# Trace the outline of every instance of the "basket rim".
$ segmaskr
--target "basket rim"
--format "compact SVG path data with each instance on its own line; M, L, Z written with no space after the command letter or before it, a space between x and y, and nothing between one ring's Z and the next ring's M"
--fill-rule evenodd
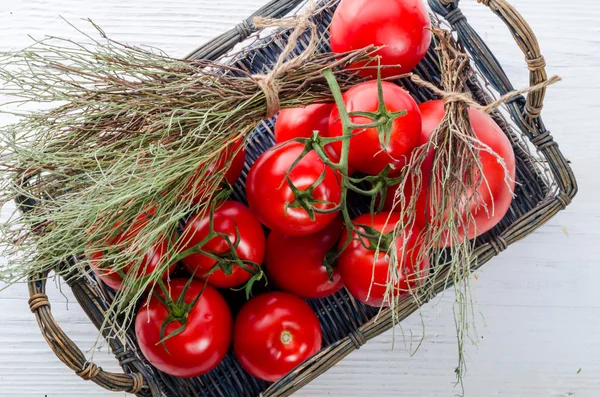
M527 98L520 96L506 104L513 120L532 145L545 157L559 190L539 201L535 208L519 218L501 233L494 235L492 239L478 246L474 254L475 260L472 270L476 270L511 244L531 234L557 213L568 206L577 193L578 188L572 169L540 117L545 94L545 90L530 93ZM90 380L109 390L130 392L141 395L163 395L162 391L152 374L143 364L128 356L125 363L118 357L125 374L114 374L108 373L88 362L85 356L61 330L52 316L48 299L45 293L45 274L29 278L30 307L46 340L60 359L83 379ZM275 397L288 396L323 373L352 352L393 326L393 314L390 308L381 311L378 317L367 322L344 338L323 349L280 380L267 388L260 397ZM432 9L449 23L462 41L471 40L473 45L466 47L475 63L488 62L484 72L496 90L501 94L514 90L509 79L504 73L500 64L480 37L468 23L455 0L428 0ZM544 60L533 32L521 15L504 0L480 0L506 24L511 34L525 55L532 85L547 79ZM281 17L306 0L273 0L228 32L190 53L189 59L211 59L219 58L236 45L250 36L255 30L251 23L252 16ZM68 284L73 288L80 288L81 297L89 299L87 303L77 299L93 322L97 322L90 313L95 310L101 313L102 308L94 301L91 281L75 281ZM116 345L111 344L111 349L117 356L126 354L125 341L116 341ZM396 310L403 310L414 304L407 298ZM340 0L323 0L324 4L335 4ZM447 282L436 293L450 286Z

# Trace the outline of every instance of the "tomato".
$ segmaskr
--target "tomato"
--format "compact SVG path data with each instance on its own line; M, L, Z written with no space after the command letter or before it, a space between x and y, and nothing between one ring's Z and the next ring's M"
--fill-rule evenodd
M320 232L306 236L288 236L276 231L270 232L267 242L267 252L265 265L269 279L275 286L304 298L323 298L337 292L343 285L339 272L334 270L331 279L323 262L329 251L334 248L341 234L342 228L342 219L336 218L333 222Z
M110 287L116 290L121 288L123 280L123 275L127 275L131 270L134 264L128 264L118 271L108 264L104 263L104 256L102 252L94 252L90 254L90 265L92 269L101 280ZM138 268L135 277L140 278L150 275L156 270L157 266L161 265L165 263L169 244L167 239L163 238L151 247L149 251L144 254L142 261ZM152 207L138 216L129 229L111 239L109 243L118 246L121 250L125 249L122 245L132 242L140 231L147 223L151 216L154 216L157 207ZM172 273L176 266L174 263L163 275L164 280ZM118 221L115 225L115 228L119 228L123 222Z
M506 215L513 200L514 182L516 173L515 156L511 143L503 131L490 116L476 109L469 109L469 116L475 134L479 140L489 147L504 160L511 180L508 186L505 180L505 171L495 156L485 151L479 151L483 175L486 181L479 186L477 200L472 200L470 210L475 220L468 232L468 239L474 238L490 230ZM445 114L443 101L437 100L419 104L423 119L423 125L420 143L425 144L434 130L439 125ZM422 189L417 202L416 221L423 229L429 222L431 211L428 207L427 189ZM421 171L423 176L422 186L430 186L430 176L433 165L433 150L424 162ZM391 188L387 192L386 208L391 209L394 199L395 189ZM410 196L410 186L405 193Z
M312 151L302 158L294 168L290 169L293 164L299 157L304 149L304 145L297 142L288 142L269 149L259 157L250 170L246 184L247 199L251 209L262 223L269 228L290 235L305 235L317 232L323 229L336 218L337 212L321 214L315 212L313 221L308 210L302 206L310 202L314 208L321 210L332 210L341 202L341 176L331 168L323 163L316 152ZM300 191L299 197L290 189L289 182ZM314 186L319 180L325 174L321 182Z
M173 279L168 286L171 300L175 302L183 294L185 304L191 304L201 292L200 298L187 314L181 317L185 324L179 321L169 322L161 337L161 328L168 318L170 314L166 306L156 296L152 296L149 302L140 308L137 314L135 322L135 330L138 343L143 354L153 366L170 375L184 378L195 377L211 371L221 362L227 353L231 343L233 323L231 313L224 298L214 288L194 279L186 291L185 287L187 280L183 279ZM171 335L184 324L186 328L180 333L160 343L163 337ZM162 291L156 291L163 301L165 297Z
M280 111L276 122L274 134L276 143L280 143L297 138L310 138L315 130L321 135L326 134L328 127L329 117L334 106L333 104L314 104L301 108L284 109Z
M253 263L259 265L263 262L266 243L263 228L253 213L241 203L229 200L218 206L214 213L213 220L214 231L226 236L233 245L237 244L235 251L238 257L246 265L251 268ZM217 264L217 259L209 257L200 253L194 253L181 260L190 273L201 279L208 279L208 283L219 288L230 288L238 286L248 281L252 275L246 270L237 265L233 265L229 275L221 268L206 276ZM197 214L188 221L180 239L182 252L198 244L209 235L210 219L209 214ZM230 253L230 246L223 236L215 236L199 248L203 251L222 258L224 266L231 266L232 257ZM240 236L238 242L236 236Z
M252 376L271 382L277 381L297 366L320 350L322 337L320 325L317 317L308 304L296 296L282 292L271 292L257 296L244 305L238 315L234 328L234 349L236 357L244 369Z
M408 296L425 279L429 266L429 260L427 255L421 255L422 245L420 238L420 229L416 226L406 230L394 239L391 234L400 218L399 214L395 213L384 212L376 215L366 214L360 216L353 220L355 227L365 232L361 225L370 227L383 234L389 236L389 247L395 250L395 256L397 260L397 268L394 275L394 280L390 279L390 269L393 265L392 260L385 249L378 250L377 244L384 244L384 239L378 239L372 242L354 232L352 236L352 240L341 253L338 259L338 268L347 289L354 298L368 305L378 307L390 305L386 298L386 287L387 283L393 283L393 295L400 297ZM344 231L338 248L342 249L347 239L347 235Z
M241 175L245 162L246 154L243 146L244 142L243 138L239 138L222 151L218 158L210 166L204 175L209 176L225 171L224 178L230 185L234 185ZM202 169L199 169L195 175L190 180L188 185L190 192L186 192L185 197L191 197L192 202L196 204L200 202L207 191L207 187L202 184L202 181L196 181L201 175L200 173ZM236 153L231 160L228 168L224 170L232 153Z
M360 129L354 130L350 143L350 148L348 160L351 167L368 174L377 175L389 164L396 169L402 168L406 161L406 157L418 145L421 129L421 116L417 104L407 91L392 83L382 82L385 106L389 112L407 111L406 115L397 118L393 121L389 144L384 148L381 143L377 128ZM348 112L375 112L379 106L377 81L371 81L354 86L343 95L345 105ZM342 125L337 107L331 113L328 132L328 136L333 137L343 136ZM368 118L355 116L351 118L354 124L368 124L374 122ZM339 157L342 150L342 142L338 141L331 144Z
M336 10L330 28L330 40L332 51L340 53L359 49L372 45L379 47L384 46L374 54L381 57L381 66L397 66L390 68L381 68L382 77L389 77L410 72L423 58L427 52L431 41L431 21L422 0L342 0ZM360 70L360 75L377 77L377 70ZM364 62L352 66L357 67L364 66ZM369 66L377 66L377 63L370 62Z

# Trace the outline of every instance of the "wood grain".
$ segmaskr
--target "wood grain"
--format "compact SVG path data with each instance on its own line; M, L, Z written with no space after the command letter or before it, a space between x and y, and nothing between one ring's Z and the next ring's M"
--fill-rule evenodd
M594 0L513 0L514 5L523 13L538 35L551 74L560 74L565 81L549 90L544 113L545 122L573 164L580 184L580 192L573 205L528 239L513 246L478 272L474 281L480 310L485 319L477 324L477 346L467 346L468 372L465 382L465 396L593 397L600 395L600 339L596 336L600 325L600 243L600 179L597 174L600 167L598 123L600 82L598 71L600 63L600 4ZM237 23L261 5L264 0L181 0L171 3L153 0L105 0L101 2L74 0L1 0L0 6L0 50L16 50L30 43L29 35L40 38L45 34L75 37L77 33L59 15L89 31L89 26L79 18L92 18L113 38L131 43L156 46L175 56L182 56L194 47ZM298 396L451 396L461 391L453 385L457 351L452 313L452 294L449 290L441 299L428 305L395 330L395 349L391 351L394 335L390 332L368 344L301 391ZM15 286L0 293L0 311L4 315L0 327L0 396L113 396L91 383L80 380L58 361L45 343L27 306L27 295L25 286ZM484 37L518 88L528 84L524 60L502 23L482 5L472 0L462 0L462 7L469 20ZM65 287L64 298L56 288L49 288L53 311L65 330L83 349L91 348L97 335ZM97 364L117 371L114 360L103 347L92 353ZM425 339L420 349L410 358L410 339L405 347L401 330L417 344L424 326ZM8 216L12 208L2 209L2 217ZM4 116L0 123L9 122Z

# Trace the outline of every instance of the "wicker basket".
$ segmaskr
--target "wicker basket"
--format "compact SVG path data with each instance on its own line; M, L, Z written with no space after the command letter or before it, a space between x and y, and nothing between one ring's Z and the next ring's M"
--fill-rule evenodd
M81 377L112 391L124 391L143 396L288 396L316 378L363 344L392 327L392 314L388 308L374 318L378 311L358 303L344 291L327 298L309 302L318 315L323 329L323 349L275 384L268 384L245 373L231 352L216 369L205 375L194 379L180 379L169 376L152 367L140 353L132 329L126 341L108 333L104 335L125 373L118 374L106 372L87 360L85 356L61 329L53 318L45 291L45 274L29 279L30 306L49 345L61 360ZM507 103L508 119L499 112L491 114L509 137L515 150L517 163L517 195L508 213L498 226L478 239L476 254L477 259L472 268L476 269L515 242L529 235L570 203L578 189L572 170L540 118L545 89L530 93L526 98L518 96ZM514 89L497 60L464 17L455 0L429 0L430 6L438 16L444 19L456 30L458 37L471 56L476 73L467 84L474 98L483 105L490 101L489 93L483 88L488 84L501 95ZM504 0L477 0L487 6L506 23L513 37L525 55L532 85L546 80L545 64L533 32L517 11ZM97 281L90 272L86 278L74 273L66 279L79 303L98 328L114 294ZM274 64L289 32L283 29L256 43L232 62L255 73L264 73ZM250 17L232 30L190 54L191 59L217 59L254 33ZM273 144L272 129L275 120L268 120L261 123L248 144L248 157L246 168L267 148ZM256 12L254 16L281 17L296 8L304 0L274 0ZM440 71L432 49L415 71L423 78L434 83L439 82ZM326 31L338 0L323 0L314 18L322 32ZM418 102L435 99L428 90L414 86L410 81L402 81ZM419 308L412 299L406 299L397 308L400 318L405 318ZM237 190L238 199L243 199L244 174ZM436 286L438 292L450 285L441 283ZM299 45L299 51L306 42L305 36ZM533 147L538 153L532 156ZM240 298L234 295L230 299Z

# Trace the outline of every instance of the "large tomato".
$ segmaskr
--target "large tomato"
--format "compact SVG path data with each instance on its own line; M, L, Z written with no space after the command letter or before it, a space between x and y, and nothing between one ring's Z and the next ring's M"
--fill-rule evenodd
M234 329L234 349L237 359L245 370L253 376L271 382L275 382L297 366L320 350L322 337L320 325L316 315L305 301L291 294L280 292L271 292L257 296L244 305L237 317Z
M241 203L229 200L218 206L213 215L213 224L214 232L227 236L232 245L237 245L235 251L239 259L251 268L253 263L259 265L263 262L266 244L263 228L253 213ZM222 267L206 276L217 264L217 259L209 257L200 253L195 253L186 257L182 261L189 272L201 279L208 279L208 283L218 288L229 288L238 286L251 279L251 273L237 265L232 265L232 259L230 246L223 236L216 236L198 248L205 252L219 256L223 267L230 267L230 272L228 276ZM209 235L210 223L209 214L198 214L189 220L180 239L182 252L198 244Z
M230 144L223 150L219 156L210 166L204 175L213 175L217 173L224 173L224 178L230 185L234 185L241 175L245 162L246 153L243 147L244 142L243 138L239 138ZM196 180L200 177L201 168L197 173L189 180L189 192L185 192L186 198L191 196L191 201L198 204L204 197L207 187L202 184L202 181ZM232 154L233 156L227 169L225 169Z
M420 240L420 231L418 227L407 228L394 239L391 233L400 218L399 214L395 213L384 212L376 215L365 214L356 218L353 223L358 230L366 231L361 225L372 228L386 237L372 241L354 232L352 236L352 240L341 253L338 260L338 268L346 287L353 297L362 302L369 305L379 307L390 304L386 299L387 284L393 284L392 296L406 296L416 289L425 278L429 267L429 257L422 252L422 244ZM393 269L393 259L388 250L378 249L378 244L384 244L385 238L389 238L389 247L395 254L397 268ZM345 231L339 244L340 249L344 246L347 239ZM395 279L389 279L392 271Z
M165 295L160 291L155 292L160 294L161 300L153 295L149 302L140 308L137 314L135 324L136 337L143 354L153 366L170 375L187 378L201 375L214 369L224 358L230 346L232 335L232 316L225 300L214 288L207 286L202 282L194 280L185 291L186 279L173 279L168 286L171 301L176 302L184 293L184 303L188 305L193 303L194 299L200 294L200 298L188 313L170 313L164 303ZM185 328L182 332L175 335L176 331L184 324L179 321L170 322L161 335L161 328L170 315L180 315L182 320L185 324ZM162 343L163 338L174 335Z
M478 187L478 198L470 203L470 210L474 217L474 222L468 232L468 239L474 238L490 230L505 216L513 200L514 183L516 170L514 152L510 142L503 131L490 116L476 109L469 109L469 116L476 137L504 160L511 180L508 186L505 180L505 170L495 156L484 150L479 152L483 175L486 181ZM419 105L423 120L420 143L425 144L434 130L439 125L445 114L443 100L434 100ZM416 208L416 221L423 229L429 222L431 211L428 205L428 189L421 189ZM429 186L431 173L433 165L433 151L423 164L421 171L423 176L422 186ZM391 188L387 192L386 209L392 209L394 200L395 189ZM412 194L408 188L406 194Z
M323 163L315 151L311 151L291 170L292 165L299 157L304 149L304 145L297 142L288 142L269 149L259 157L250 170L246 184L247 199L251 209L262 223L269 228L290 235L305 235L317 232L323 229L334 220L337 215L337 211L332 213L314 213L314 221L307 209L301 206L313 201L311 207L321 210L330 210L339 205L341 198L341 178L339 174ZM295 194L289 184L290 183L300 191L300 198ZM321 182L314 186L322 176L324 176ZM309 189L313 189L311 194Z
M422 0L342 0L335 13L330 28L330 39L331 47L334 52L345 52L359 49L372 45L384 47L375 54L381 56L381 66L398 66L390 68L381 68L382 76L389 77L410 72L423 58L427 52L431 41L431 21ZM376 77L377 71L369 69L360 71L362 75ZM358 67L363 66L365 62L353 66ZM377 63L370 63L369 66L377 66Z
M375 175L380 173L388 164L397 169L401 168L406 162L406 157L418 145L421 129L421 116L417 104L407 91L392 83L382 82L385 106L389 112L407 111L406 115L397 118L393 121L388 145L383 148L377 128L357 129L353 131L353 136L350 140L349 165L354 168L365 173ZM354 86L343 95L345 105L348 112L375 112L378 108L379 103L377 81L371 81ZM328 136L333 137L339 137L343 135L342 125L337 107L331 112ZM356 124L368 124L374 122L365 117L353 116L352 121ZM342 142L338 141L331 144L339 157L342 150Z
M276 231L271 232L268 237L265 265L269 279L275 286L304 298L324 298L339 290L343 285L339 272L335 269L330 277L323 262L329 251L335 247L342 231L342 220L337 218L333 222L320 232L306 236L288 236Z
M133 264L128 264L118 271L114 269L111 265L105 262L103 253L97 251L90 254L90 264L92 269L105 284L116 290L121 288L124 276L129 274L134 266ZM167 238L162 238L156 244L152 245L149 251L144 253L142 261L137 268L135 278L142 278L151 274L156 270L157 266L162 265L167 260L168 242ZM156 211L156 207L152 207L140 214L133 223L131 227L127 230L111 239L109 245L119 246L119 249L124 250L123 245L134 241L137 235L147 223ZM177 264L173 264L163 275L163 279L167 278L175 268ZM120 221L115 224L116 229L122 228Z

